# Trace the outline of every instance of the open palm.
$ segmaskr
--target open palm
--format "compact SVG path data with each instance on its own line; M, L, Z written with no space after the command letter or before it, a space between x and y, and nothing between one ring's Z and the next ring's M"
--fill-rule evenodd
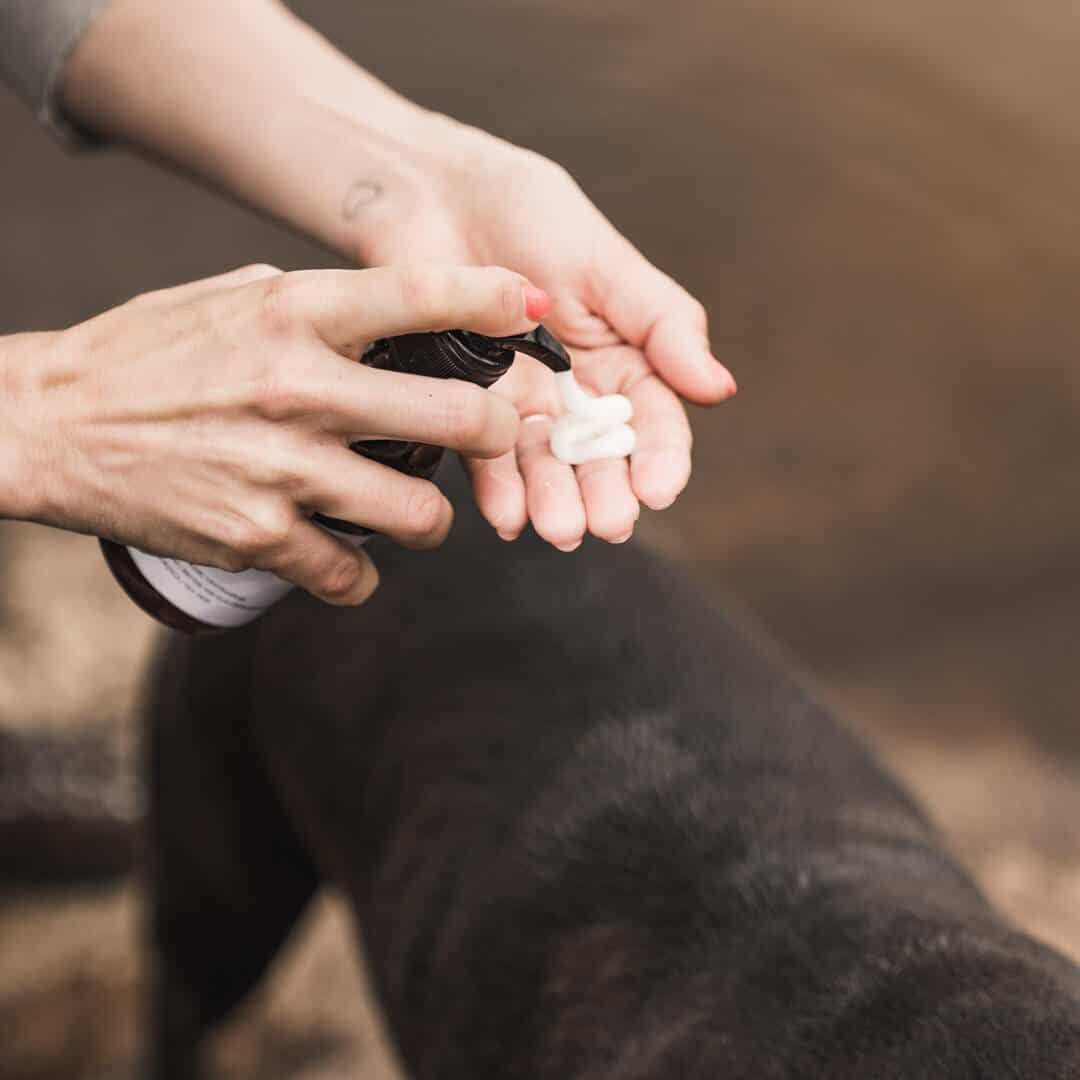
M630 537L642 503L656 510L671 505L690 478L691 433L680 396L699 404L716 404L735 393L734 379L710 353L704 307L671 279L654 267L605 219L566 172L548 160L476 133L473 155L463 155L456 178L369 248L368 259L386 264L420 260L503 265L525 275L548 292L554 303L544 323L571 349L577 381L595 394L625 393L633 401L636 447L630 459L599 460L572 467L555 459L548 448L549 420L560 408L552 373L524 356L493 390L513 402L524 421L516 451L494 460L467 461L480 511L506 540L516 537L530 520L539 534L564 551L578 547L586 531L615 543Z

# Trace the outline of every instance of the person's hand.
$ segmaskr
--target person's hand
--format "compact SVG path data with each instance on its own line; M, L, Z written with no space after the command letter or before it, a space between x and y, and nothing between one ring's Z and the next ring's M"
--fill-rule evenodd
M547 323L572 348L580 380L593 392L626 392L633 400L638 446L630 461L599 461L570 470L548 454L546 422L525 424L516 453L487 464L469 463L480 508L505 538L517 536L530 516L539 533L563 549L575 547L586 530L614 541L631 533L640 503L659 509L674 501L690 474L690 430L678 396L706 405L732 395L735 382L710 354L705 315L699 303L641 256L601 215L564 171L546 159L409 103L351 62L275 0L222 5L214 0L113 0L68 62L62 85L65 110L85 127L193 171L365 265L385 265L429 261L503 265L526 275L555 298ZM523 416L558 411L551 378L524 357L495 391L511 400ZM270 109L275 123L260 123Z
M629 537L639 514L639 502L658 510L670 505L686 485L691 471L691 432L679 395L698 404L716 404L736 392L733 377L711 354L703 305L650 263L605 219L566 172L546 159L471 129L439 120L448 150L431 152L437 176L395 210L392 204L372 209L355 253L365 262L386 265L424 258L476 264L497 263L516 269L549 292L555 305L544 323L572 350L577 379L595 394L622 393L632 398L637 445L630 460L600 460L573 468L557 461L548 450L549 422L524 423L516 451L495 459L468 461L480 510L506 540L518 536L530 517L538 533L564 551L577 547L586 531L616 543ZM494 390L514 403L523 418L559 413L559 404L550 372L523 356Z
M504 269L427 266L359 271L315 271L287 274L261 266L147 295L64 332L0 338L0 514L108 537L144 550L232 570L267 569L334 603L360 603L378 580L370 560L307 520L316 511L371 527L408 546L439 545L451 525L451 508L436 486L367 460L346 449L350 437L402 438L446 446L478 459L500 457L512 449L518 436L518 416L511 404L471 384L369 369L355 362L358 347L378 337L458 326L494 336L530 330L547 301L519 275Z

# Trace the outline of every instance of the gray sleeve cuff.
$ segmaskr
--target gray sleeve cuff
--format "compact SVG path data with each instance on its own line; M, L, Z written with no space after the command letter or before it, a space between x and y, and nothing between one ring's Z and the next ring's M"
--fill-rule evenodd
M98 141L92 134L80 129L64 116L59 106L59 93L65 64L72 51L97 15L106 7L110 0L0 0L0 81L6 82L36 113L40 121L63 141L72 146L89 146Z

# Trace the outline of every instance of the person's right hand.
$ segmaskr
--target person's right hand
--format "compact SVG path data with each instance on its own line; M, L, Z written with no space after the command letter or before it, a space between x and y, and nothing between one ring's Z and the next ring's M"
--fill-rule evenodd
M367 460L346 449L351 437L414 439L483 457L497 457L515 447L519 417L511 404L471 384L374 370L354 362L360 348L372 340L401 333L459 327L494 336L525 332L542 316L547 299L519 275L499 268L457 268L428 265L389 269L283 272L260 266L146 295L66 331L0 339L0 513L113 539L155 553L235 571L254 567L269 570L335 604L361 603L378 584L372 561L307 520L316 511L371 527L408 546L427 547L441 543L451 524L451 507L436 486Z

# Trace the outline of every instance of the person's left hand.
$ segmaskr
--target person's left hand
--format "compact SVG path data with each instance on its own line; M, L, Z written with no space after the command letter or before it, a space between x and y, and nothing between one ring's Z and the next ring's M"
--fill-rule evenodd
M470 128L454 125L454 150L436 183L405 214L384 216L377 230L367 234L360 253L367 263L384 264L432 260L457 263L504 265L525 275L552 296L553 305L543 322L572 350L576 379L593 393L625 393L633 402L636 446L630 460L607 459L572 467L559 462L548 449L549 419L561 410L552 373L524 356L493 390L512 401L525 419L516 451L497 459L467 461L479 509L505 540L517 537L531 518L537 533L565 552L578 547L586 531L615 543L631 536L642 503L655 510L670 506L685 486L691 473L691 431L679 395L697 404L715 404L733 395L736 388L731 374L711 355L704 307L670 278L654 267L606 220L566 172L551 161Z

